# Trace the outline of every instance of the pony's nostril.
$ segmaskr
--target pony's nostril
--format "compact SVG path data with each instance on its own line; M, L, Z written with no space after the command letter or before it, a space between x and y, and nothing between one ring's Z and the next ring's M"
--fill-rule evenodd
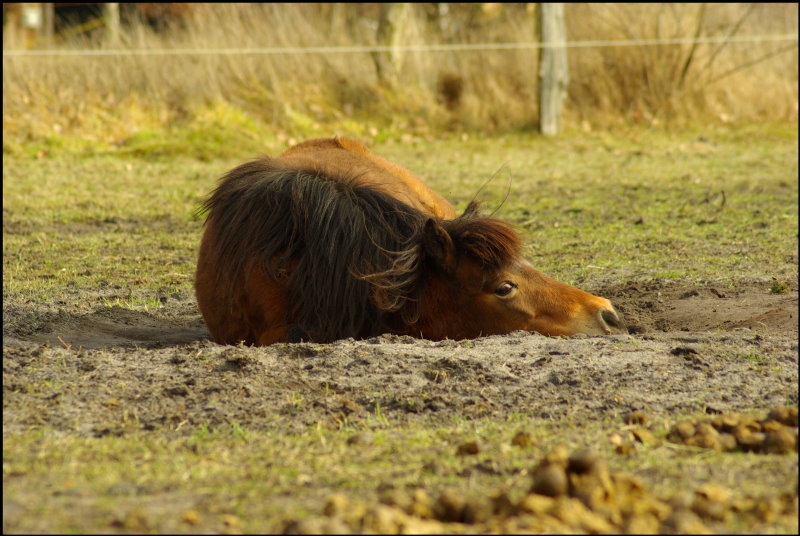
M600 315L602 319L608 326L619 329L623 329L624 327L621 319L616 311L607 309L601 309Z

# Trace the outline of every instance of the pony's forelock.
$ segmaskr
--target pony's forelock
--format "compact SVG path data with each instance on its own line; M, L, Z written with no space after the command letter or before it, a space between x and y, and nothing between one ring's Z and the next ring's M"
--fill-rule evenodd
M520 236L510 224L495 218L478 216L475 210L459 218L443 222L444 227L453 239L457 248L468 255L488 269L497 269L511 262L521 254L522 242Z

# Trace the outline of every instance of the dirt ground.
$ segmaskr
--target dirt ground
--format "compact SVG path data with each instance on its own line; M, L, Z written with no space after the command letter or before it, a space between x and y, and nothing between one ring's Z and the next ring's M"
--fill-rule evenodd
M4 390L3 437L40 427L70 437L124 436L141 431L167 438L184 436L199 428L223 429L235 423L244 430L280 430L285 434L302 434L314 426L335 430L345 422L381 417L396 425L440 425L466 419L505 420L516 414L547 422L570 423L560 434L576 439L583 429L601 422L622 423L626 415L639 411L668 424L686 415L748 412L798 404L798 295L796 281L783 293L771 293L771 281L749 281L734 285L694 284L671 280L609 285L589 290L612 299L629 324L631 334L596 337L553 338L525 332L461 341L430 341L392 335L322 344L309 343L281 344L261 348L217 345L210 341L190 292L160 297L163 306L154 313L107 306L88 311L67 306L4 302L3 386ZM744 531L790 531L796 520L796 469L756 463L757 471L730 471L716 463L683 484L692 489L711 478L746 492L754 478L772 482L778 498L767 498L767 525L749 523ZM305 507L315 514L298 524L290 517L269 529L296 533L381 532L410 532L530 531L523 515L498 529L488 525L438 524L399 514L398 526L370 525L371 514L348 521L318 517L336 504L308 497ZM4 527L11 532L37 526L25 499L5 500ZM664 521L661 529L683 534L709 530L690 513L687 522L676 513ZM612 525L543 525L538 517L533 526L539 531L617 531ZM133 523L139 518L129 512L110 522L115 531L143 530L154 525ZM184 522L163 527L167 532L192 528ZM561 498L556 510L576 502ZM229 530L227 525L202 530ZM437 504L449 504L445 493ZM575 517L565 510L564 521Z
M640 409L654 413L744 410L798 404L797 288L778 294L770 293L770 281L751 281L728 287L663 280L589 289L614 301L629 325L631 334L600 337L553 338L522 332L467 341L428 341L388 335L362 341L344 340L329 344L280 344L265 348L223 347L210 342L191 294L164 296L157 314L106 306L90 312L32 304L4 303L4 434L22 429L33 422L88 435L122 433L107 422L108 385L125 378L126 391L113 394L134 413L143 429L168 431L180 423L213 425L234 419L244 427L282 420L290 429L379 407L391 419L440 418L526 412L545 417L571 416L579 419ZM51 406L43 410L40 397L29 388L44 382L51 386ZM301 393L308 402L299 411L286 403L292 393ZM327 395L332 391L341 395L333 407Z

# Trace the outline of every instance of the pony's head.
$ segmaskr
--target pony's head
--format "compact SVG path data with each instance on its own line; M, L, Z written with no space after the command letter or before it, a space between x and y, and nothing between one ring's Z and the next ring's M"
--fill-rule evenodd
M533 331L550 336L578 334L598 335L624 332L625 328L618 314L608 300L559 282L539 272L520 256L521 242L518 235L509 224L497 219L478 216L477 205L472 203L461 217L451 220L428 219L422 232L421 243L424 259L423 269L427 271L424 277L418 321L409 327L409 332L433 339L452 338L457 339L506 333L517 330Z

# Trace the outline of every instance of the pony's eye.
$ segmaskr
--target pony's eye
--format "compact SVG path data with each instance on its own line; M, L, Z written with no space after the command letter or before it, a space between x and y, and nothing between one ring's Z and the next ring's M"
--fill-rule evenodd
M502 283L495 289L494 294L499 297L509 297L517 289L518 285L508 281Z

